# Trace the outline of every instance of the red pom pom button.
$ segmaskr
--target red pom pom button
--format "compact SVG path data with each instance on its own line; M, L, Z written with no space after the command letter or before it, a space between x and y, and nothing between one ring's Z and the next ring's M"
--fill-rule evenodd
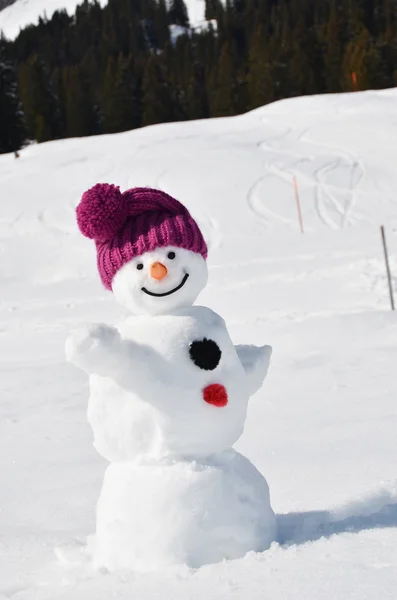
M203 397L206 402L215 406L219 407L223 407L227 405L228 401L228 397L226 389L223 385L217 384L212 384L203 389Z

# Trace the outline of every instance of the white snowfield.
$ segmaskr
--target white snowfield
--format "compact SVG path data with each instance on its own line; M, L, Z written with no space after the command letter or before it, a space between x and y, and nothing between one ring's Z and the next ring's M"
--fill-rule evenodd
M390 309L379 227L385 223L395 292L397 285L397 91L303 98L280 102L237 118L163 125L112 136L69 140L27 147L16 160L12 154L0 156L0 324L2 393L0 399L0 600L216 599L259 600L364 600L395 599L397 586L397 316ZM266 478L279 527L278 540L265 553L250 553L243 558L193 569L179 566L149 574L93 572L84 548L95 527L95 507L107 463L94 451L87 415L88 378L64 360L64 342L70 330L91 322L117 323L128 315L101 286L95 264L95 245L78 233L74 212L82 192L97 182L116 183L123 190L136 185L158 186L185 203L199 222L209 243L209 284L198 300L225 318L234 344L273 345L272 361L264 386L249 402L245 432L236 446ZM298 180L305 234L300 233L291 178Z
M82 4L82 0L16 0L15 3L0 11L0 29L8 39L15 39L18 35L20 30L31 24L37 24L40 17L44 17L51 18L54 13L58 10L66 10L69 15L73 15L77 5ZM199 28L205 24L205 0L185 0L188 10L190 23L193 28ZM98 0L101 6L107 5L107 0ZM174 28L173 37L176 33Z

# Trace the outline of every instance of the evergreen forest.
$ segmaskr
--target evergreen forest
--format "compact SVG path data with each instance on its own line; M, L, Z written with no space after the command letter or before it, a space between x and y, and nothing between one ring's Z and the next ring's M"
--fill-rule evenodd
M31 139L40 142L62 138L119 132L157 123L235 115L283 98L309 94L333 93L393 87L397 82L397 1L390 0L206 0L206 23L199 27L190 27L187 9L182 0L112 0L103 8L94 0L85 0L70 17L64 10L23 30L13 42L0 37L0 153L16 151Z

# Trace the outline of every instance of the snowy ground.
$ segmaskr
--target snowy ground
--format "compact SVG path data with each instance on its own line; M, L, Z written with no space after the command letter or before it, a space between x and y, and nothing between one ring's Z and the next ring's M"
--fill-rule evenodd
M55 11L65 9L70 15L74 14L76 6L82 3L82 0L16 0L14 4L10 5L0 12L0 29L8 39L14 39L18 35L20 30L31 24L37 24L40 17L46 16L47 18L51 18ZM190 22L193 27L200 27L205 21L204 17L205 9L205 0L185 0L188 9ZM107 0L98 0L102 7L107 4Z
M390 310L378 225L386 224L394 279L397 289L397 95L396 91L288 100L238 118L160 126L124 134L50 143L26 148L18 161L11 155L0 156L0 336L2 392L0 406L0 599L26 600L207 599L381 600L396 597L397 573L397 407L397 317ZM124 189L137 184L159 186L184 201L198 219L210 243L210 284L199 300L225 316L235 342L272 343L275 353L265 388L252 400L245 433L238 446L268 478L274 510L279 514L280 540L268 552L192 571L182 567L153 575L92 573L79 550L94 529L95 509L105 465L93 450L85 413L88 393L86 377L64 361L63 344L69 329L87 321L115 322L125 315L97 280L93 245L77 233L73 211L83 190L100 180L117 183ZM299 184L306 235L299 234L292 184L294 173Z

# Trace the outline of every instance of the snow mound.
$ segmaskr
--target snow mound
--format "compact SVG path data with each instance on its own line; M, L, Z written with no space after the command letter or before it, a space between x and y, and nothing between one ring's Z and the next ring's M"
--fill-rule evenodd
M132 564L139 571L158 570L168 565L185 564L194 568L228 559L243 557L249 551L265 551L275 539L276 525L274 514L270 506L269 491L266 481L250 462L238 453L230 451L211 461L203 462L175 462L167 465L137 466L131 463L113 463L107 470L97 512L97 534L94 555L94 562L98 568L104 565L111 570L130 569Z

